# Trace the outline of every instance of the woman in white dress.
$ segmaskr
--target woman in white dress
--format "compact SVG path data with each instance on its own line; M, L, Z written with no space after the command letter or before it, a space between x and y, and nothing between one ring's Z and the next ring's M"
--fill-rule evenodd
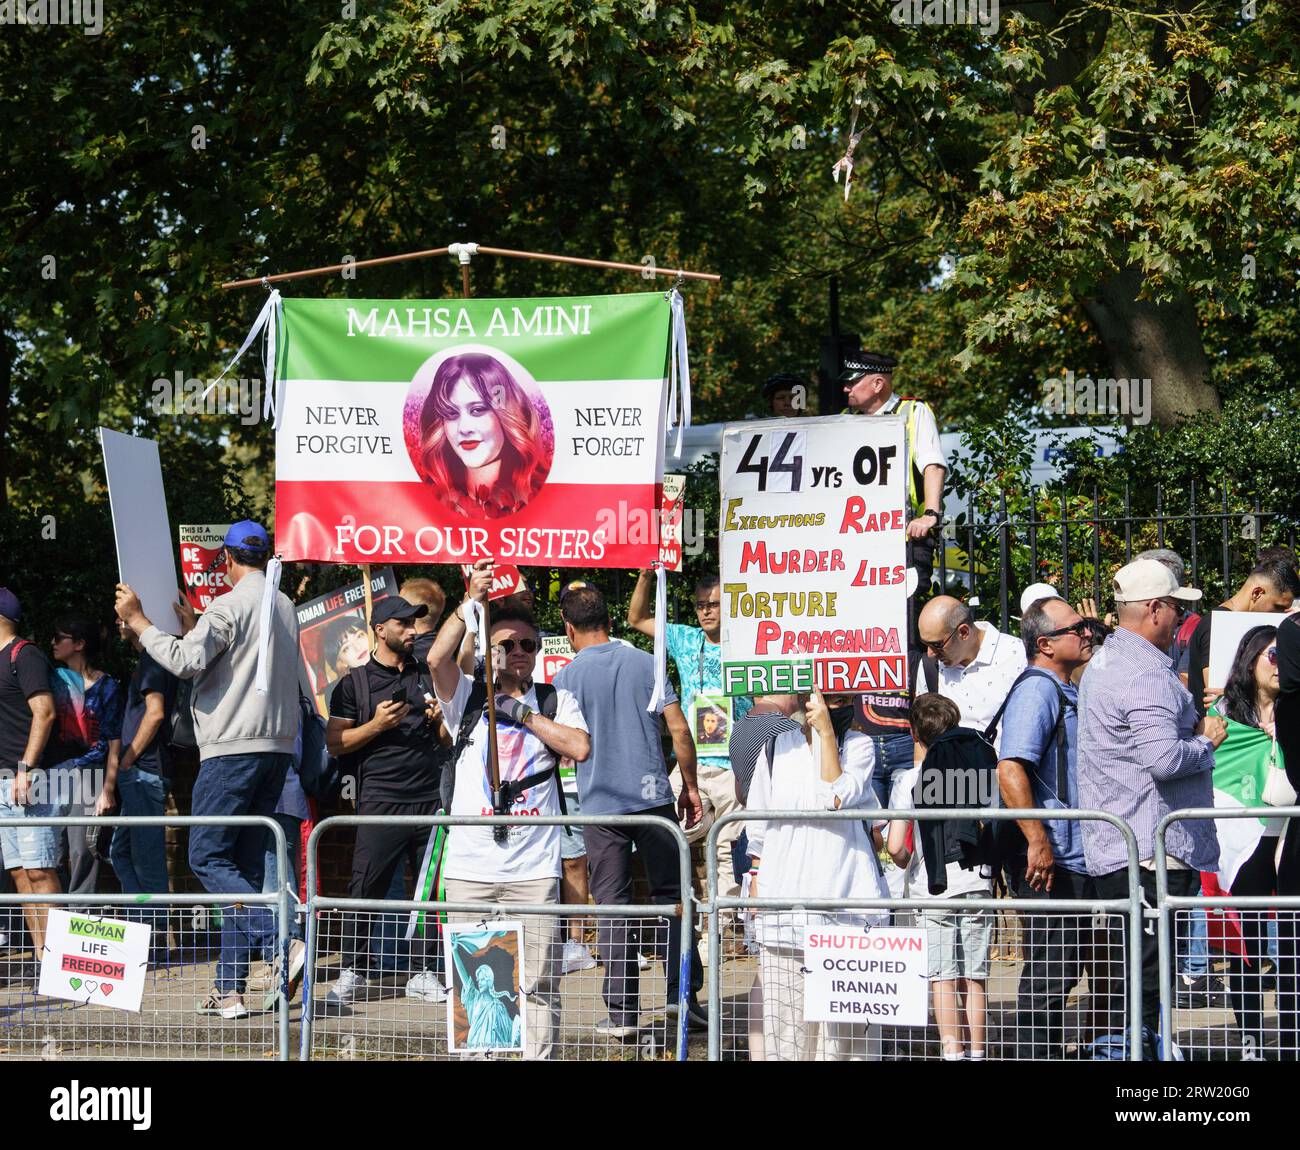
M871 783L875 751L869 737L848 728L852 718L852 700L831 709L818 692L806 700L804 729L782 733L760 752L750 787L747 809L816 811L861 808L865 814L877 806ZM862 1022L820 1023L804 1022L804 932L807 927L835 925L862 929L887 923L887 911L865 910L834 912L760 911L756 925L763 990L764 1048L766 1060L878 1060L879 1029ZM754 821L747 824L749 851L759 875L752 897L789 899L791 903L818 898L883 898L888 896L871 838L869 817L859 821Z

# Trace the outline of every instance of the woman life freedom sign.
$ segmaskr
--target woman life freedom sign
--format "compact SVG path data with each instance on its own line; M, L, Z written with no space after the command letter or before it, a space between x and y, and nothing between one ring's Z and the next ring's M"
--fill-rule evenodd
M284 559L356 563L469 563L486 555L514 565L632 567L649 565L659 554L658 516L673 310L669 293L657 292L580 298L401 301L285 299L279 353L276 450L276 547Z
M747 422L724 428L721 464L720 551L723 681L727 695L806 693L815 685L825 692L906 691L907 685L905 533L906 459L904 422L897 416L841 416Z

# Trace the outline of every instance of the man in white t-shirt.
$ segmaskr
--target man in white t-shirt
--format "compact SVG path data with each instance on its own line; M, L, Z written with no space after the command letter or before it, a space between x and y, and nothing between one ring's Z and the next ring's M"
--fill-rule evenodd
M573 694L557 688L553 720L545 715L531 678L539 643L536 623L524 607L512 606L492 612L489 637L496 685L496 733L500 783L514 784L540 773L540 780L512 795L509 812L514 815L558 816L558 758L586 761L591 747L586 724ZM562 828L554 826L496 828L458 825L449 831L443 869L447 902L499 902L507 915L509 905L558 902ZM527 1004L526 1058L550 1058L560 1022L559 973L559 936L556 919L540 916L525 920L521 988ZM475 682L462 672L455 659L465 633L470 599L486 605L492 579L493 561L485 559L474 564L467 599L441 627L428 658L438 700L450 731L460 732ZM455 763L450 815L487 815L495 813L488 754L488 723L485 708L469 731ZM477 915L448 914L449 921L473 921Z
M1027 666L1025 650L1020 640L999 631L989 623L977 622L969 606L950 596L942 595L934 598L921 610L918 621L921 644L926 655L938 657L937 681L932 684L926 681L930 671L923 659L920 677L926 690L933 690L956 703L961 713L960 725L981 732L988 728L1008 695L1012 685Z

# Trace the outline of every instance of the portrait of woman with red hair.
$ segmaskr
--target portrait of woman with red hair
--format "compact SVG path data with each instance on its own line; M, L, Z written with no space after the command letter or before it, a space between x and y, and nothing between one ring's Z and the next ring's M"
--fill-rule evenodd
M470 519L499 518L519 511L542 489L550 467L550 453L535 404L503 363L487 353L468 352L452 355L439 364L419 413L416 464L423 478L434 487L440 500L450 509Z

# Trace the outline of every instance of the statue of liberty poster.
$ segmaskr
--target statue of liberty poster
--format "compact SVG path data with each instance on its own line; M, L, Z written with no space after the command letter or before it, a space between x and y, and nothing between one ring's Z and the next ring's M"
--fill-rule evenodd
M490 927L481 923L445 924L444 935L448 985L452 991L448 999L448 1043L450 1052L524 1052L526 1013L520 990L522 979L522 922L493 922Z

